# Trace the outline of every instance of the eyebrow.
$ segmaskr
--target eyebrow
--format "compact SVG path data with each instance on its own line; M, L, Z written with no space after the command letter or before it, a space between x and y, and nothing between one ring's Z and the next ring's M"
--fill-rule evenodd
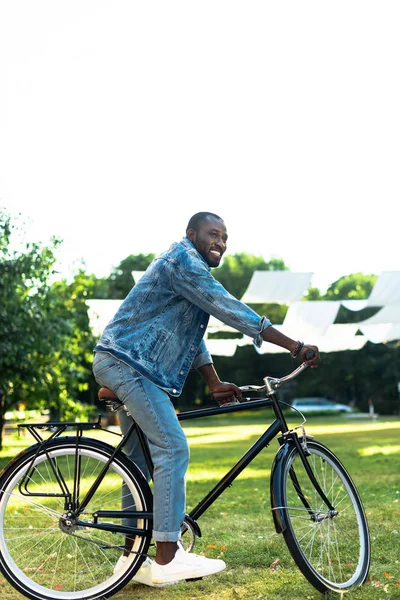
M216 229L217 228L213 228L209 230L209 233L220 233L220 230ZM221 237L225 237L223 238L228 239L228 235L225 233L226 234L222 234Z

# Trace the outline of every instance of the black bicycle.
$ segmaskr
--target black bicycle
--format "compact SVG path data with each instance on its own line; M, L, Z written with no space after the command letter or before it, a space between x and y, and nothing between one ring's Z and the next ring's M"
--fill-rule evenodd
M0 569L14 588L29 598L44 600L88 600L110 596L127 584L138 570L150 549L152 531L152 495L150 487L139 468L123 454L122 449L133 430L137 431L150 472L152 468L151 458L145 437L134 421L129 432L116 447L83 435L88 430L102 429L100 417L95 423L57 423L24 425L38 442L14 457L0 475ZM185 548L190 551L201 532L197 520L260 452L277 436L280 446L274 460L270 481L272 513L276 531L282 534L297 565L309 582L320 591L344 592L365 582L369 569L370 547L368 527L363 506L354 484L341 462L328 448L305 434L303 423L295 429L289 429L276 393L280 386L295 377L306 368L305 362L284 378L265 377L263 386L247 386L240 388L249 395L241 401L227 405L185 412L178 415L181 421L271 406L276 418L247 452L186 517L182 527ZM103 388L100 395L112 410L123 410L124 406L111 391ZM114 568L126 545L127 538L130 542L130 556L119 570ZM73 436L61 435L70 427L77 429ZM254 399L251 393L264 394L263 398ZM43 428L49 431L48 438L42 435Z

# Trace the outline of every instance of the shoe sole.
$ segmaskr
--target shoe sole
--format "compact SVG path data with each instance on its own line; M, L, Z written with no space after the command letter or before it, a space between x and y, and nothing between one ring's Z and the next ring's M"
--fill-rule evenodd
M183 578L178 580L176 580L170 583L162 582L164 583L159 583L153 582L154 587L159 587L163 585L169 585L176 584L182 582L198 581L204 578L215 574L223 571L225 569L221 569L218 571L214 571L211 573L196 576Z
M176 581L160 583L150 583L140 582L134 579L133 580L134 582L139 585L143 585L147 587L162 588L168 587L174 585L178 583L180 583L180 581Z

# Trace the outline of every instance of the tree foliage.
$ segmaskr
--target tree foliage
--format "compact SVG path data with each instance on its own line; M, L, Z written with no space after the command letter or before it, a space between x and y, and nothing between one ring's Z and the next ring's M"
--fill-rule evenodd
M375 275L367 275L360 273L356 273L347 276L343 276L330 285L324 297L325 300L345 300L366 299L369 297L376 282L377 276Z
M68 417L79 411L79 406L74 399L74 394L87 385L90 377L90 358L85 352L92 344L87 314L79 298L79 278L73 285L75 293L65 283L52 284L57 249L60 242L54 238L47 246L36 243L25 243L20 250L13 249L13 234L18 233L20 225L11 223L11 217L2 211L0 215L0 386L1 393L0 416L0 445L5 413L19 403L23 403L31 408L52 408L59 416Z
M326 300L364 300L369 297L375 284L377 277L376 275L365 275L361 273L357 273L344 276L333 282L321 299ZM368 307L358 311L352 311L347 309L341 304L335 323L355 323L360 322L374 315L380 309L375 307Z

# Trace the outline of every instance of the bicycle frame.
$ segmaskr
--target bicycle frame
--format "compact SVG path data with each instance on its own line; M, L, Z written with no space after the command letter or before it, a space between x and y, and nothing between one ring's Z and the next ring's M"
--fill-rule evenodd
M257 455L276 437L282 426L281 421L277 418L247 452L203 499L199 503L187 516L189 520L193 523L204 513ZM234 404L216 407L183 412L178 414L178 420L182 421L247 410L252 408L273 407L273 401L269 399L265 399L241 404ZM147 441L143 433L136 423L133 424L125 437L115 450L114 456L126 441L133 431L136 429L143 453L150 473L153 474L153 465ZM79 513L87 505L101 482L96 480L86 496L84 501L80 504ZM143 516L142 513L127 511L123 511L120 518L129 516L138 517ZM108 516L102 511L98 511L98 516ZM118 530L129 529L126 527L120 529L118 525ZM197 525L196 530L201 535ZM78 520L78 524L85 524ZM117 517L116 512L112 516ZM108 464L103 468L106 470ZM110 457L110 463L113 457Z
M78 448L83 429L102 429L101 424L97 423L54 423L50 424L57 430L45 441L36 430L46 428L41 424L20 425L27 428L39 443L32 465L37 455L44 450L49 460L60 487L60 493L54 494L41 494L45 496L57 496L65 498L65 511L66 517L74 516L77 525L114 532L119 532L128 535L144 535L144 530L124 525L118 525L99 521L108 518L141 518L152 521L152 514L129 510L119 511L106 511L98 510L93 516L93 521L81 520L80 516L95 494L116 455L124 446L132 433L136 430L147 465L151 474L153 473L153 465L147 441L143 433L135 422L113 451L103 468L81 502L79 496L80 465ZM279 432L281 428L281 422L276 418L266 431L234 466L196 507L187 517L196 529L200 537L201 533L196 521L215 501L246 467L270 442ZM76 445L77 449L75 463L73 489L69 490L47 448L48 442L61 434L69 426L76 428ZM273 400L265 399L241 404L235 404L184 412L177 415L180 421L246 410L253 408L273 407ZM30 494L29 489L29 483L32 473L31 466L20 485L20 490L23 495L39 495L38 493Z
M280 447L274 461L270 479L272 509L275 527L278 533L283 532L282 517L283 505L279 490L279 482L284 458L292 444L295 444L306 471L317 492L329 510L335 510L323 492L307 462L307 445L305 433L300 438L295 430L289 430L276 394L277 387L295 376L307 367L304 363L286 377L279 379L268 377L264 379L265 386L252 386L241 388L245 390L266 390L268 398L228 404L214 407L183 412L177 415L179 421L183 421L259 408L273 408L275 419L266 430L237 462L196 506L187 516L188 521L195 525L196 531L201 535L196 521L234 481L238 476L278 434L282 434L278 439ZM61 493L56 495L65 497L65 508L67 516L74 516L78 525L139 536L145 532L141 529L98 521L103 518L137 518L152 519L152 514L129 510L119 511L98 511L93 516L93 522L83 521L79 517L91 500L102 481L116 455L124 446L132 433L136 430L149 471L153 474L153 465L147 440L135 421L126 435L115 448L91 487L81 502L79 496L80 462L78 448L83 429L102 429L99 416L98 423L51 423L57 431L45 441L36 430L45 428L44 424L25 425L39 444L37 455L43 448L49 459L60 486ZM69 425L76 428L76 454L73 492L69 491L65 481L58 474L57 464L53 462L46 448L46 444L64 431ZM302 493L293 468L289 474L299 490L299 497L312 519L314 514L306 498ZM31 495L28 488L31 469L27 469L27 475L21 483L20 490L26 495Z
M80 468L79 441L82 436L82 431L90 429L102 429L100 416L96 423L53 423L49 424L37 423L23 425L19 427L26 427L39 443L37 451L32 461L33 466L38 454L44 449L60 487L61 493L46 494L30 493L28 487L33 467L28 468L26 475L20 484L20 492L25 495L40 495L65 497L65 509L67 517L75 517L77 525L134 535L143 534L143 530L122 525L99 522L100 518L143 518L152 521L152 514L129 510L119 511L98 511L93 516L93 522L83 521L79 518L95 494L115 457L122 449L131 435L136 430L149 472L153 475L153 464L148 444L145 435L135 422L117 446L113 448L109 458L82 501L80 501ZM285 456L291 445L295 444L305 469L314 487L329 510L335 509L323 492L307 462L307 443L304 430L301 439L295 430L289 430L276 394L277 387L295 377L306 368L305 362L288 375L280 379L269 377L264 378L265 386L244 386L243 391L266 391L268 397L258 400L251 400L244 402L236 402L219 406L182 412L177 415L179 421L183 421L260 408L273 408L275 419L266 430L237 462L196 506L186 517L193 523L206 511L233 482L238 476L278 434L282 434L278 439L280 446L273 464L270 483L271 489L271 505L275 527L278 533L283 532L282 515L283 508L278 485ZM73 491L71 492L58 469L57 464L51 457L47 449L49 442L67 429L73 426L76 430L76 450ZM298 483L295 472L291 469L290 476L298 488L301 501L312 518L314 514ZM47 440L43 439L37 430L53 427L55 431Z

